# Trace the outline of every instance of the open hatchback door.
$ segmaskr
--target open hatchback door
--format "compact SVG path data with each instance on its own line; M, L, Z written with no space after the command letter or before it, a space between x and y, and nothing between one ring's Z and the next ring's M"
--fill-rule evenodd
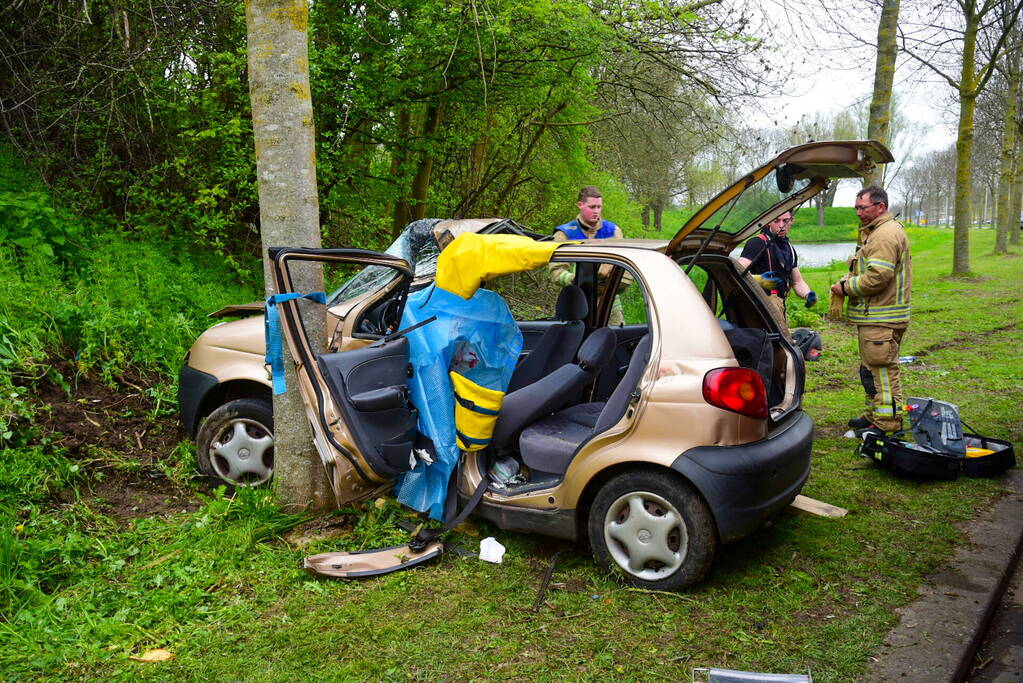
M714 197L691 217L670 241L665 253L674 258L693 253L702 247L704 253L728 253L784 211L793 210L826 189L834 179L860 178L877 165L892 162L894 158L885 146L875 141L829 141L804 144L788 149L741 178Z

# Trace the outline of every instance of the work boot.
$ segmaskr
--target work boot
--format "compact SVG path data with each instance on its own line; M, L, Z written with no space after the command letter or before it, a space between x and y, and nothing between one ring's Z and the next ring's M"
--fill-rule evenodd
M853 429L858 430L865 429L871 426L871 422L866 418L861 416L848 420L848 426Z
M887 432L874 424L870 424L865 428L856 430L855 432L860 439L865 440L872 436L881 437L885 437Z

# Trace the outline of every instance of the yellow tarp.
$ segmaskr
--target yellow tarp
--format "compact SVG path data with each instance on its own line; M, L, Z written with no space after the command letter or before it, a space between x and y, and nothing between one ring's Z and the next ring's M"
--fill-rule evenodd
M454 239L441 253L438 259L435 285L468 301L484 281L500 275L534 269L549 262L554 250L565 242L539 242L525 236L513 235L483 235L465 232Z

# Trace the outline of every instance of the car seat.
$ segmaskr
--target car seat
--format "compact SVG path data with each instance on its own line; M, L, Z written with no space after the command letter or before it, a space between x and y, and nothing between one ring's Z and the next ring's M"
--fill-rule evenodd
M607 401L587 403L572 406L540 420L523 430L519 439L519 449L523 463L533 471L563 475L578 448L592 436L603 432L618 422L625 413L633 393L649 361L653 338L648 333L638 343L623 377Z
M600 328L591 333L579 349L576 362L565 364L539 380L506 395L503 402L491 442L499 454L513 450L517 447L519 434L534 421L561 408L593 380L610 359L614 349L615 336L613 331L607 328Z
M588 304L584 291L577 285L568 285L561 290L557 300L555 314L559 322L548 327L541 339L525 358L516 367L508 388L509 394L541 379L562 366L571 362L580 346L585 329L584 321L588 312Z

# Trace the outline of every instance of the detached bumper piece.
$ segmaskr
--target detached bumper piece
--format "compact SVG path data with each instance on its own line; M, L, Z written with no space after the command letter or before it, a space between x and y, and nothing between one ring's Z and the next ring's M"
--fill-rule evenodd
M438 558L443 552L443 543L435 540L418 552L413 551L408 545L396 546L381 549L365 551L324 553L307 557L303 560L303 568L312 573L328 577L353 579L374 577L411 568Z
M954 480L961 473L969 477L985 477L997 475L1014 466L1016 461L1012 444L1005 441L964 432L965 454L945 452L933 447L900 440L894 437L867 435L859 448L860 454L897 473L921 479Z

